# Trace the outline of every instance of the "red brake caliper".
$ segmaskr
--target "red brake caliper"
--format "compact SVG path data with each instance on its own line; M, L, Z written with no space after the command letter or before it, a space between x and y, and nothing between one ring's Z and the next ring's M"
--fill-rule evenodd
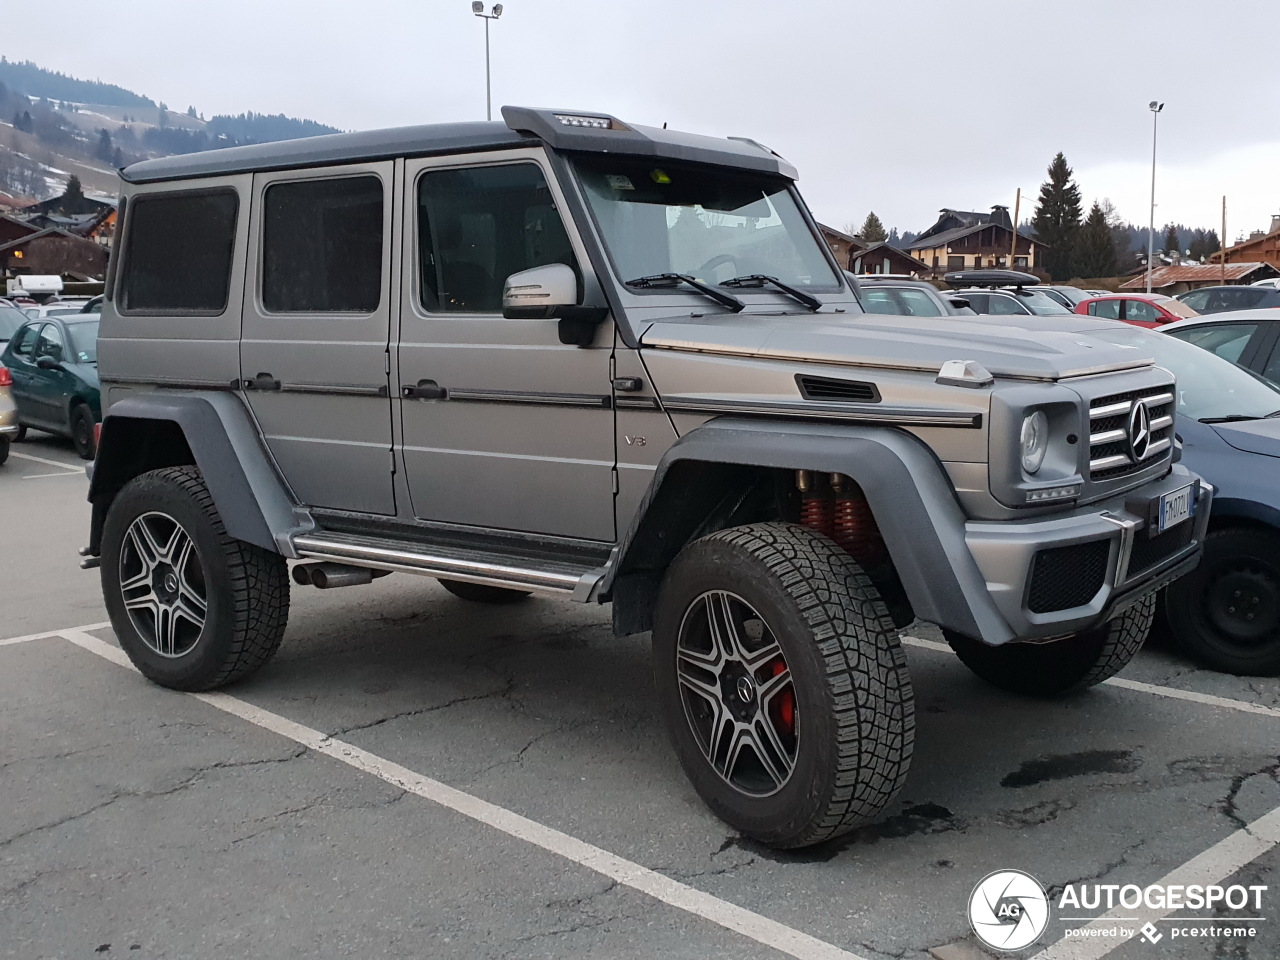
M786 689L777 695L774 701L777 713L777 722L782 732L793 737L795 733L795 702L793 689ZM772 676L777 676L786 671L785 662L780 658L772 663Z

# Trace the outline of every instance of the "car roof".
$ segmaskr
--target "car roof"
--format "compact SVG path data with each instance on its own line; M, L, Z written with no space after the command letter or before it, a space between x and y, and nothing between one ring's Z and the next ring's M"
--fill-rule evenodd
M1227 311L1202 315L1177 321L1158 328L1163 332L1167 332L1185 327L1225 322L1280 321L1280 308L1273 307L1233 311Z
M631 156L647 156L731 166L796 178L796 170L773 151L747 138L720 138L629 124L597 111L551 110L503 106L503 121L454 122L328 135L233 147L141 161L119 171L126 183L145 183L416 156L444 155L546 145L558 150Z
M1090 296L1088 300L1126 299L1136 299L1154 302L1176 299L1163 294L1136 292L1125 292L1123 293L1110 293L1102 295Z

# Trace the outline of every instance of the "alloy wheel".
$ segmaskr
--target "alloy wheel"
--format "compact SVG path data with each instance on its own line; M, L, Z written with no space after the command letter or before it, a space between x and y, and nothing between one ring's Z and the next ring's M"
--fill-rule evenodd
M774 634L760 614L740 596L727 591L708 591L694 600L687 609L679 629L676 651L676 673L686 718L706 761L727 784L747 795L760 798L778 792L790 779L796 763L798 740L796 697L790 667Z
M136 631L147 647L160 656L173 659L189 653L200 639L207 615L207 586L203 568L192 538L176 520L164 513L148 512L137 517L125 532L119 563L120 588L125 607Z

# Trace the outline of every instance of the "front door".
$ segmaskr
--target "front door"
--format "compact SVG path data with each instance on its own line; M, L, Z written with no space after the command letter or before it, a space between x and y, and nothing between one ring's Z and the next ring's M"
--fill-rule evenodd
M252 252L245 288L241 358L242 385L272 455L300 502L311 506L385 515L395 514L388 351L390 318L396 300L391 294L393 162L255 175L250 248Z
M505 277L535 266L564 262L578 273L581 288L595 288L581 244L560 214L564 203L540 151L528 150L495 156L410 161L406 166L405 236L398 371L404 464L414 516L425 520L602 541L614 540L614 446L610 372L613 325L603 324L592 347L561 345L555 319L503 319L502 294Z

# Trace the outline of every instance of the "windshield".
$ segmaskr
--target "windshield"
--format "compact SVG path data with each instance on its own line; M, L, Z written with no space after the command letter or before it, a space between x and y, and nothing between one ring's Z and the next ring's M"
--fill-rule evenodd
M728 169L657 160L601 156L577 158L575 167L615 269L621 282L662 274L682 274L713 284L748 275L763 274L800 289L836 292L840 283L783 179Z
M78 363L97 363L97 342L99 323L97 319L83 321L66 323L66 327L69 343L69 358Z
M1123 346L1135 348L1153 356L1157 364L1171 371L1177 380L1177 414L1199 420L1239 417L1262 418L1280 410L1280 389L1246 370L1205 350L1161 333L1157 333L1128 325L1099 332L1089 331L1090 336Z

